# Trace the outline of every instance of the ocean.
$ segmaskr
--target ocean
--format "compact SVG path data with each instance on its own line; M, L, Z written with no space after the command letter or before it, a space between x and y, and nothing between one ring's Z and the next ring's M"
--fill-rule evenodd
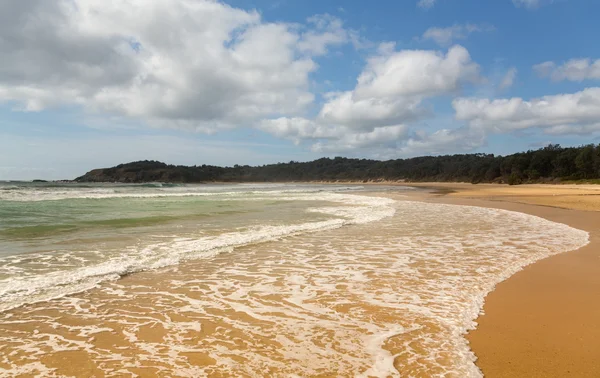
M534 261L580 247L589 242L586 232L526 214L500 210L412 201L407 187L294 184L177 185L173 184L92 184L0 182L0 377L436 377L481 377L464 334L475 326L486 295L500 282Z

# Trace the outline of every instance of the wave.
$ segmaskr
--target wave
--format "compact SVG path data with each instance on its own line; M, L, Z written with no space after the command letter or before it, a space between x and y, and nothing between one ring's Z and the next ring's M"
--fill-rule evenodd
M332 192L359 191L365 188L361 186L350 186L326 188L321 187L309 188L290 188L282 190L231 190L238 187L227 187L230 191L215 191L215 187L207 187L171 186L167 187L161 186L148 186L142 187L138 186L136 187L127 187L124 191L117 187L100 188L96 187L84 190L80 188L66 190L52 189L39 189L31 188L14 190L7 190L4 192L0 192L0 200L9 201L27 202L50 201L73 199L102 199L125 198L153 198L176 197L194 197L248 195L258 195L268 193L271 195L280 195L286 193L309 193ZM134 191L140 188L143 190Z
M138 187L147 188L169 188L180 187L185 186L185 184L167 183L156 182L152 183L136 184L131 184Z
M27 304L48 300L73 294L90 289L105 281L115 280L133 273L176 265L183 261L204 258L209 258L224 252L230 252L239 247L276 240L290 236L342 227L344 225L368 223L392 216L396 210L390 205L396 202L391 199L329 193L320 197L311 196L311 199L335 201L344 204L333 211L331 208L312 208L307 211L337 216L335 218L321 221L275 226L270 225L254 226L241 231L227 232L218 235L193 238L183 238L175 236L166 237L169 241L142 246L134 246L125 250L117 257L98 263L73 269L53 271L31 276L14 277L0 281L0 312ZM0 265L9 266L18 265L22 259L32 259L42 261L49 256L28 254L12 256L0 260ZM60 256L63 260L74 256ZM97 251L98 256L102 255L102 251Z

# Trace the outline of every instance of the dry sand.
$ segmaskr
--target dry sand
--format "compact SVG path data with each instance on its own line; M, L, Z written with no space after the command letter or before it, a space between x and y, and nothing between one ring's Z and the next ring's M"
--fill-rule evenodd
M518 211L538 216L590 232L590 244L578 250L551 257L529 266L498 286L486 299L484 313L477 321L480 325L467 336L478 359L477 363L486 377L600 377L600 186L586 185L525 185L521 186L454 184L430 183L413 186L436 188L434 194L420 198L427 201L480 206Z

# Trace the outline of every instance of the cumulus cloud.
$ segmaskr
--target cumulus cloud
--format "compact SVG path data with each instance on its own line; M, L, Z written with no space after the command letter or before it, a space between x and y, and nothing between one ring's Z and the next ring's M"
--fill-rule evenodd
M324 124L340 124L359 130L371 129L375 127L416 120L426 113L426 109L421 106L422 97L418 96L376 96L362 97L358 95L356 91L347 91L340 93L330 93L328 101L323 105L317 118L317 122Z
M471 34L475 32L487 32L495 30L494 26L484 24L480 25L472 24L456 24L452 26L443 28L439 27L431 27L424 32L421 39L426 40L432 40L440 46L449 46L455 41L465 39Z
M358 77L354 90L326 94L326 100L316 117L310 119L299 117L281 117L261 122L259 128L279 137L290 139L297 143L307 140L313 142L313 149L317 151L346 151L359 148L382 147L398 150L410 138L408 124L429 114L429 108L423 103L426 99L459 91L465 83L480 81L479 66L472 61L467 50L460 46L454 46L445 53L437 51L423 50L406 50L396 51L392 44L383 44L376 55L368 59L366 66Z
M425 152L442 150L442 143L473 145L454 131L420 134L410 129L412 123L432 113L427 99L460 92L466 83L480 83L479 67L464 47L455 45L446 51L424 50L397 50L393 44L385 43L368 59L352 90L325 93L323 104L313 116L306 116L316 103L310 88L310 76L318 67L315 59L344 44L352 44L359 49L367 44L357 32L346 29L339 19L330 15L312 16L303 25L265 22L258 12L238 9L217 1L205 0L106 1L102 0L24 0L0 2L0 101L22 111L39 111L54 107L80 107L95 114L138 121L153 126L211 132L241 126L250 126L297 143L310 142L314 151L345 151L375 148L382 151L403 151L421 145ZM466 27L465 32L474 32L473 27Z
M527 101L517 97L508 99L496 99L460 98L453 101L457 119L468 123L471 128L500 133L533 128L543 128L545 132L554 134L581 133L589 133L600 130L600 88L588 88L576 93L547 96Z
M315 152L347 152L363 148L396 149L399 143L404 140L408 132L408 127L404 125L381 126L370 129L356 129L343 125L324 125L305 118L281 118L270 120L263 120L257 127L262 130L279 137L289 139L298 144L305 140L310 140L314 142L310 148Z
M359 98L370 98L420 96L431 96L456 91L465 82L476 82L480 80L479 71L479 65L473 62L468 51L464 47L457 45L450 48L446 53L430 50L403 50L391 53L385 45L380 54L369 59L366 67L358 78L354 94Z
M208 132L282 114L299 114L314 101L314 96L309 89L309 76L317 67L313 57L327 53L330 48L350 41L350 37L339 19L326 15L311 17L304 26L264 22L256 11L245 11L211 0L170 0L113 2L101 0L27 0L0 2L0 101L12 103L17 110L38 111L52 107L79 105L89 110L142 119L151 125L194 129Z
M600 59L593 61L587 57L583 59L572 59L560 65L553 62L549 61L535 65L533 68L540 77L549 78L554 81L564 81L564 80L580 82L586 80L600 80Z

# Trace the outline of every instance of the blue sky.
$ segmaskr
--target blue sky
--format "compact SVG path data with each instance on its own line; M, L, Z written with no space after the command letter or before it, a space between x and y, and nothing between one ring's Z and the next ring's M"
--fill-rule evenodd
M506 154L550 144L575 145L600 142L600 47L595 40L600 31L595 15L600 14L600 2L591 0L438 0L323 1L267 0L215 2L206 0L106 1L102 0L6 1L0 4L0 163L0 180L41 178L50 179L73 178L89 170L141 159L154 159L176 164L254 165L294 160L306 161L329 155L385 159L434 154L482 152Z

